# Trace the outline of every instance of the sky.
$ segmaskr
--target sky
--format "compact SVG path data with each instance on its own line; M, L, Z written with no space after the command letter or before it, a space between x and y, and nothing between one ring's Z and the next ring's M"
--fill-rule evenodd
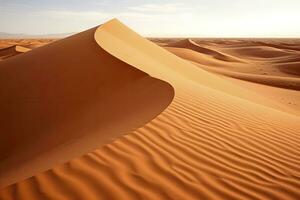
M0 0L0 32L30 34L50 34L79 32L98 25L113 18L117 18L128 26L144 36L153 37L300 37L300 0L184 0L86 0Z

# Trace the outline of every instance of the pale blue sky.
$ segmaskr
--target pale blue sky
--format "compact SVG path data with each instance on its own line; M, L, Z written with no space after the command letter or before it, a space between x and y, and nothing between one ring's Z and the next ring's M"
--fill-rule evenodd
M82 31L86 29L100 24L112 18L116 17L139 33L145 36L176 37L182 37L186 36L193 37L300 37L300 0L187 0L154 0L150 1L146 0L76 0L0 0L0 32L35 34L46 34L76 32Z

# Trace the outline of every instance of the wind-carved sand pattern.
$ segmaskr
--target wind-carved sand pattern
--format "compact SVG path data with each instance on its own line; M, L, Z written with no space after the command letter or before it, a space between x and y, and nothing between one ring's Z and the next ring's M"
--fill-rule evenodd
M93 30L96 43L106 52L108 61L135 68L163 81L167 92L174 88L175 96L167 95L165 104L158 109L166 108L156 118L133 131L128 131L122 136L114 141L80 157L41 173L37 173L33 176L23 181L19 181L1 190L0 199L300 199L300 152L299 117L290 113L282 104L239 86L233 82L208 72L186 60L180 58L138 35L116 20L112 20ZM81 146L81 150L86 149L90 141ZM22 56L29 56L29 52L18 56L20 60ZM161 106L161 100L153 103ZM12 62L16 57L5 60ZM83 36L77 34L78 40ZM149 105L145 103L142 110ZM106 65L107 68L115 65ZM149 103L154 99L148 99ZM104 137L97 141L103 141ZM171 100L170 106L166 107Z
M0 182L1 187L31 176L39 172L47 170L57 164L68 161L72 158L80 156L114 140L119 136L135 129L154 118L167 107L172 100L174 93L172 86L165 82L152 77L145 73L115 58L102 49L95 41L94 36L95 28L14 57L3 60L0 64L0 94L1 98L0 102L1 116L0 124L2 134L0 142L1 154L0 172L1 177Z

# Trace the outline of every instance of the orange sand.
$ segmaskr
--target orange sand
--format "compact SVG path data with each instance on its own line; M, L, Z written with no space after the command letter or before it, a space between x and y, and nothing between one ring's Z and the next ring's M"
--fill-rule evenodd
M56 164L66 162L72 158L77 157L113 140L118 136L134 129L146 123L160 113L171 101L173 97L173 88L169 84L151 77L147 74L115 58L98 46L94 39L95 28L87 31L33 50L23 54L1 61L0 68L1 104L0 108L1 112L0 125L2 133L0 143L0 155L1 161L0 166L1 178L0 185L4 186L33 175L41 171L47 170Z
M0 62L0 85L3 98L1 106L1 132L7 133L1 135L1 184L0 199L300 199L300 193L300 125L299 110L293 108L273 96L288 94L287 98L297 100L299 96L298 88L285 89L224 77L229 75L216 71L212 73L205 70L211 66L200 63L202 56L206 62L222 64L227 63L223 68L229 73L247 73L227 68L229 61L237 69L238 65L250 67L249 62L262 62L252 52L238 56L230 54L211 41L211 52L183 46L170 47L172 44L165 45L167 49L184 57L181 51L193 51L194 57L193 63L177 56L138 35L116 20L112 20L96 28L7 59ZM275 53L271 58L273 63L291 56ZM288 72L281 72L287 75L272 75L278 78L298 78L294 76L287 76ZM66 164L56 165L69 160ZM252 71L252 76L259 76Z
M0 50L0 60L3 60L12 56L14 56L28 51L31 49L28 49L28 48L16 45L14 45L9 47L1 49Z

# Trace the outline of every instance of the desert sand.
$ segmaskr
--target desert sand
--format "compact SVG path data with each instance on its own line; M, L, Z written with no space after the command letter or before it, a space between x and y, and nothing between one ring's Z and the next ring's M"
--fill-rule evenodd
M48 39L1 39L0 42L0 46L1 50L3 48L9 47L15 45L17 45L25 47L31 49L39 47L55 41L59 39L54 39L50 38Z
M296 41L260 40L210 40L188 39L146 40L117 20L113 20L81 33L38 47L31 46L35 41L28 42L28 46L17 43L10 45L18 45L32 50L7 57L0 61L1 131L0 172L0 199L300 199L300 110L299 79L300 44Z
M13 56L29 51L31 49L22 46L16 45L14 45L6 48L2 48L0 51L0 60L2 60L10 57Z

